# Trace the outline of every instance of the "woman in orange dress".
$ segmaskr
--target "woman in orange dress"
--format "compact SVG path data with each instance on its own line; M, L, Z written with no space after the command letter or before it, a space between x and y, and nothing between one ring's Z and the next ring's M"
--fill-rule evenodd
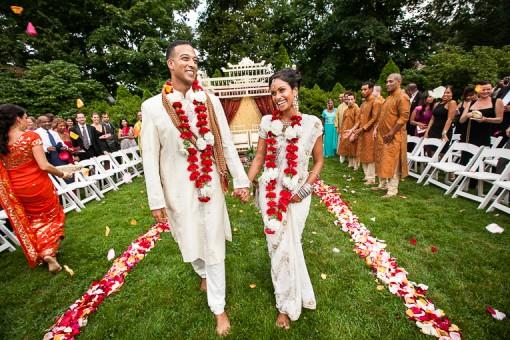
M48 163L43 149L41 137L33 131L25 131L27 124L27 115L26 110L19 106L11 104L1 104L0 109L0 203L8 216L29 264L32 268L41 263L46 262L50 271L55 272L61 271L61 267L56 258L56 253L64 233L64 225L65 215L52 183L47 173L67 179L71 175L57 169Z

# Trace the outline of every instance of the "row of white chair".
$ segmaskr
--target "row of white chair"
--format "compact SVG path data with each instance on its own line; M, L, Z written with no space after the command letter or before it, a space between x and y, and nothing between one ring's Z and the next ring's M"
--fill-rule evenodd
M451 144L446 152L441 156L445 142L434 138L419 138L410 136L407 143L414 144L413 150L408 155L409 175L418 179L417 183L432 184L445 190L445 195L453 194L454 198L460 196L479 202L478 209L484 209L489 205L487 211L493 211L495 208L510 214L510 208L503 202L507 202L510 191L510 149L496 148L502 138L494 140L491 147L480 147L472 144L455 141ZM499 174L495 172L498 161L503 159L509 161ZM476 194L469 192L469 184L471 180L478 181ZM491 189L485 194L484 183L491 185ZM438 176L443 173L443 180Z
M238 152L241 151L246 151L251 148L256 149L259 136L258 134L258 130L233 130L231 133L233 142Z
M78 162L77 165L81 166L82 170L73 173L73 181L68 183L62 179L50 174L49 176L60 198L65 214L74 210L78 212L85 208L85 204L94 200L98 201L104 198L104 194L111 190L118 190L120 185L131 182L132 177L140 176L143 172L142 159L137 146L128 149L120 150L109 154L96 157ZM4 250L15 251L14 245L20 245L15 235L6 227L5 223L7 216L4 211L0 211L0 252Z

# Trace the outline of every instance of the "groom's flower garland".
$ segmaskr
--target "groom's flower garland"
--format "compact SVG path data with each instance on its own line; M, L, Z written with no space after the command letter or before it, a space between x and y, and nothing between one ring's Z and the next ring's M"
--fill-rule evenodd
M89 287L86 293L78 300L63 314L59 317L55 323L45 335L44 340L54 339L63 340L72 339L80 333L80 328L86 326L89 315L95 312L104 299L116 292L122 287L128 274L136 265L140 261L145 257L150 250L154 248L162 233L170 230L169 225L160 223L151 227L147 233L138 237L128 248L124 253L115 260L112 266L106 274L101 280L93 282Z
M195 79L192 85L192 101L195 106L194 110L197 115L197 120L196 127L198 128L199 136L196 141L196 148L192 142L193 136L188 117L182 108L181 97L175 93L170 81L167 81L164 86L164 90L181 123L177 126L181 131L182 145L180 149L181 153L186 156L189 164L187 169L190 173L189 180L195 183L195 187L199 190L199 201L204 202L209 202L212 191L210 183L212 179L210 173L212 173L214 136L208 126L208 120L207 109L205 105L207 97L203 89ZM198 163L200 157L200 167Z
M398 266L396 258L392 257L385 249L386 245L383 240L376 239L365 226L359 222L357 217L342 200L335 187L329 186L319 179L314 185L314 191L325 204L329 211L337 217L335 224L341 226L343 232L348 232L355 243L354 250L367 264L371 268L378 279L387 285L389 291L393 294L402 298L407 308L406 315L409 319L414 321L423 333L441 338L442 340L453 339L457 340L462 338L459 328L449 320L441 309L437 309L430 299L426 298L428 287L408 280L406 271Z
M284 126L281 120L281 112L275 109L272 114L271 124L268 128L266 141L267 146L265 160L265 169L260 179L261 183L266 185L267 210L264 222L265 226L264 230L265 234L273 234L279 229L287 211L287 207L292 197L292 193L297 187L299 178L296 170L298 163L298 152L299 148L297 144L302 133L301 123L302 117L296 114L292 115L290 125L284 131ZM278 139L276 139L283 134L287 141L286 154L287 167L284 170L285 176L282 182L282 188L280 191L278 201L276 192L278 173L277 163Z

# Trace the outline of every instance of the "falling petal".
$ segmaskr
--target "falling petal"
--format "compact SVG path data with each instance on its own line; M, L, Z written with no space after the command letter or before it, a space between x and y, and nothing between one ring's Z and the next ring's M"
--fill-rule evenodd
M23 13L24 8L20 6L10 6L11 11L15 14L19 15Z
M437 253L438 251L438 247L434 246L431 246L431 249L432 253Z
M66 265L64 265L64 268L67 273L71 276L74 276L75 274L73 270L69 267Z
M502 312L499 311L491 306L488 306L486 310L489 313L497 320L502 320L506 318L506 314Z
M130 222L131 225L137 225L137 223L138 223L136 219L132 219Z
M382 285L377 285L376 289L379 291L380 291L384 290L384 286Z
M35 27L34 26L30 21L27 25L26 29L26 33L30 36L34 37L38 35L38 34Z
M369 219L373 222L377 221L376 220L376 217L372 217Z
M312 230L312 234L315 235L318 233L314 231L313 232Z
M113 248L109 249L107 256L108 261L112 261L115 257L115 252Z
M243 210L239 210L239 213L243 213L245 211Z
M256 288L256 284L254 283L253 283L248 286L252 289Z
M236 232L239 230L237 228L233 228L233 231Z
M84 102L80 99L78 98L76 101L76 107L79 109L83 107L84 106Z
M108 237L110 232L110 229L107 225L105 228L105 236Z
M403 199L407 199L407 197L405 196L398 196Z
M320 275L323 280L327 279L327 274L323 273L320 274L322 275Z
M411 245L415 246L417 244L417 240L416 239L412 239L409 241Z
M335 253L339 253L341 251L339 249L335 247L334 249L333 247L332 251Z

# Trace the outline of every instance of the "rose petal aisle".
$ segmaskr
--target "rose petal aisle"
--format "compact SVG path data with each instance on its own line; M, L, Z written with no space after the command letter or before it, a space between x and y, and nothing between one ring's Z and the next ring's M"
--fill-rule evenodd
M383 282L391 293L402 298L407 309L405 314L409 319L414 321L424 334L436 336L442 340L451 339L462 339L460 329L447 318L442 310L435 307L431 300L426 297L428 287L408 280L406 271L398 266L396 258L392 257L389 252L385 250L386 246L385 242L374 237L371 233L358 219L342 199L336 187L327 185L324 181L320 180L314 183L314 192L326 206L329 212L336 216L335 225L340 225L342 231L348 233L355 244L354 250L366 263L372 269L378 280Z
M122 287L129 272L146 256L149 251L155 247L156 243L160 238L162 232L167 232L171 229L167 223L159 223L152 226L147 233L140 236L128 247L126 251L114 261L112 266L101 280L93 282L89 287L86 293L78 300L63 314L59 317L55 323L45 335L43 339L56 339L61 340L68 339L72 339L80 333L80 328L86 326L88 317L96 311L105 298L118 291Z

